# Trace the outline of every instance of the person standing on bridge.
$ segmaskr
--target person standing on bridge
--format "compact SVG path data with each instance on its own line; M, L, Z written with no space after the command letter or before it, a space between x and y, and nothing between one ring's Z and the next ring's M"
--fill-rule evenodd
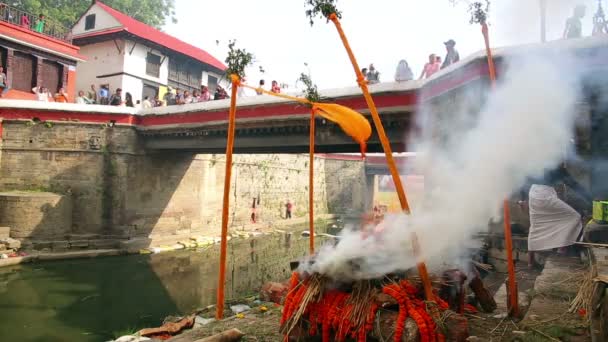
M265 80L263 79L262 78L259 82L259 86L257 90L256 89L256 94L259 95L263 95L263 91L262 91L264 88L265 84Z
M38 18L35 23L34 31L38 32L39 33L43 33L45 28L45 23L46 23L44 14L40 14Z
M122 90L121 88L117 88L115 94L113 94L109 101L111 106L118 106L122 105Z
M211 100L211 94L207 86L202 86L201 91L199 102L206 102Z
M435 54L431 54L430 56L429 54L429 62L425 64L425 65L419 79L428 78L430 77L438 71L439 71L440 66L441 62L437 60L437 56Z
M374 65L370 63L369 68L369 69L367 73L367 80L369 84L375 84L380 82L379 77L380 73L376 70Z
M413 79L413 74L406 60L401 60L398 65L396 70L395 77L395 81L397 82L401 82L408 81Z
M276 80L274 80L272 81L271 92L276 93L281 93L281 89Z
M441 69L443 69L451 65L460 61L460 57L458 52L455 48L456 42L452 39L448 40L444 44L446 48L446 56L443 63L441 67Z
M574 39L582 37L582 24L581 19L585 17L586 11L586 7L583 5L577 5L574 10L573 16L567 19L565 28L563 36L564 39Z

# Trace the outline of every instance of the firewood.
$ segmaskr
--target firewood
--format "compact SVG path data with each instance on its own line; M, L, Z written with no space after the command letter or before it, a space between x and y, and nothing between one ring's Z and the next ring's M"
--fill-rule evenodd
M475 276L470 282L469 286L475 295L476 298L479 303L484 311L490 313L494 311L498 307L493 297L490 292L485 286L480 278L478 273L474 271Z
M384 310L380 310L376 320L376 323L371 335L379 341L394 341L393 336L395 331L395 327L398 317L398 312ZM419 331L415 321L409 317L406 321L402 342L415 342L419 341L420 337Z
M218 334L195 341L196 342L232 342L241 340L241 338L246 335L239 330L235 328L228 330Z

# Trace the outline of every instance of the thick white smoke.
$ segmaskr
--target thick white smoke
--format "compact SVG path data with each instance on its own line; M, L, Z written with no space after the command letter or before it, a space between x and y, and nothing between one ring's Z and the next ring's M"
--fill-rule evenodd
M325 274L335 279L370 279L392 272L412 268L417 264L411 249L411 233L415 232L419 237L424 259L433 265L445 262L459 262L451 258L459 257L474 233L486 230L490 218L500 218L503 200L523 185L529 177L541 177L544 171L557 165L562 159L570 144L579 90L571 64L557 63L555 58L528 58L519 62L514 61L498 87L492 92L474 125L468 127L468 132L453 132L461 138L449 145L426 151L423 168L425 178L432 187L426 190L425 204L415 209L411 216L397 215L387 217L375 233L367 237L356 231L345 231L337 245L322 247L309 271ZM431 141L419 141L419 147L432 146Z

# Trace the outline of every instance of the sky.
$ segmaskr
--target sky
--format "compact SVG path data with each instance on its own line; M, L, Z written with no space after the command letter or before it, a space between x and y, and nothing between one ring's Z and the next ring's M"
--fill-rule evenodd
M256 64L247 71L247 82L254 85L263 77L268 87L272 79L287 84L293 89L301 72L309 73L320 89L354 86L356 77L334 26L320 19L311 27L305 15L304 0L175 0L178 23L164 26L166 32L205 50L223 61L228 50L227 44L230 39L237 39L237 46L255 54ZM463 58L484 48L479 26L469 24L466 0L454 6L449 0L338 0L338 7L343 13L342 25L361 67L374 63L382 82L393 81L396 67L400 59L406 59L417 78L430 53L445 55L444 41L455 39L457 48ZM540 42L540 0L493 0L489 21L491 45L495 47ZM559 39L563 33L565 21L572 14L574 6L581 4L587 5L587 15L583 22L583 34L590 35L592 28L592 19L597 7L597 0L547 0L547 40ZM259 65L266 71L263 75L259 71ZM608 1L602 0L603 5L608 7Z

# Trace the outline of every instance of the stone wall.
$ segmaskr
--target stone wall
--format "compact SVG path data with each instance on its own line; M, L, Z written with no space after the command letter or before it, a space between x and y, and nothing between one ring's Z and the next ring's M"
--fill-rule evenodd
M72 202L69 195L59 195L51 193L39 192L6 192L0 194L0 225L11 228L10 235L14 238L25 238L30 236L35 233L42 237L42 231L45 238L54 239L63 239L65 235L70 233L72 225Z
M373 179L366 179L365 169L361 161L345 160L338 160L326 159L325 164L327 203L327 208L329 212L334 213L361 212L365 211L366 204L373 200L373 183L368 187L367 182L373 182Z
M161 243L194 235L215 235L220 228L225 164L225 156L196 154L189 152L148 153L141 148L137 132L129 127L68 122L3 121L2 126L2 139L0 147L0 191L24 191L69 194L73 202L70 228L65 232L66 238L79 238L86 236L120 239L139 237L149 237ZM241 230L250 223L252 202L256 198L256 210L260 223L253 228L284 222L286 200L295 204L295 217L304 217L308 210L308 167L309 159L307 155L234 155L231 189L230 227ZM335 160L322 157L315 160L315 209L317 215L340 212L350 209L360 210L364 207L365 181L363 162ZM48 229L41 225L22 238L37 240L49 238Z
M114 173L120 166L117 162L137 153L137 136L132 128L111 128L100 125L54 123L10 122L4 121L0 157L0 187L3 191L14 190L42 191L64 194L71 194L73 205L71 234L107 234L111 215L115 211L110 207L113 188L112 182L116 183ZM33 232L32 237L45 236L46 232Z

